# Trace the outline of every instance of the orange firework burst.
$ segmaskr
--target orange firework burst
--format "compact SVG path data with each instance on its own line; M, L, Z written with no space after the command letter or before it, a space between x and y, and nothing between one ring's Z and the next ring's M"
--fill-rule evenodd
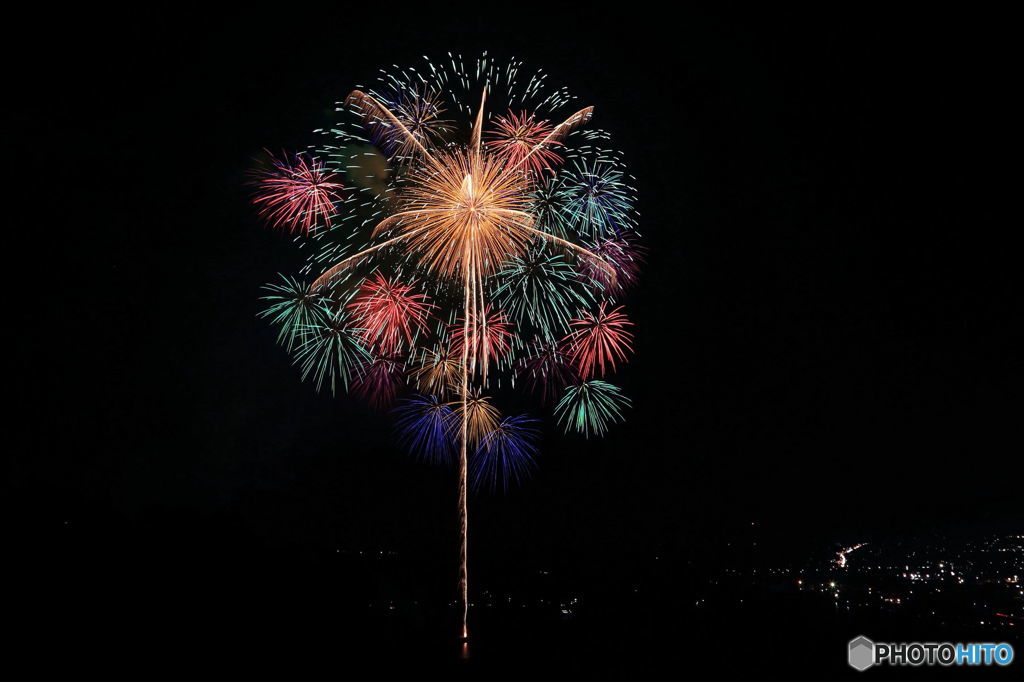
M426 394L444 397L453 391L457 391L462 368L461 361L461 349L452 350L442 345L432 351L425 352L416 367L411 371L411 377L415 382L417 389Z
M462 150L430 152L396 117L369 95L356 90L349 97L349 102L357 102L365 118L389 121L416 150L422 161L408 170L408 188L400 193L401 209L380 222L372 232L372 237L388 236L386 240L342 260L322 274L311 286L310 291L316 291L353 266L387 248L400 248L411 254L427 270L445 277L461 276L467 295L467 311L482 306L482 281L510 258L523 252L533 238L537 238L575 253L615 277L615 271L596 254L572 242L536 228L531 213L531 177L523 171L537 155L590 119L592 107L585 108L554 128L527 153L514 162L486 154L481 148L484 96L473 129L471 144Z
M473 446L478 444L497 427L500 420L500 413L491 403L489 397L480 395L479 391L474 391L463 400L452 403L455 413L462 422L467 442ZM457 422L454 427L460 427Z
M522 251L533 237L533 218L529 213L529 182L523 174L507 172L506 167L499 159L482 155L470 150L440 153L411 172L411 187L400 195L403 210L379 224L375 233L390 232L407 237L407 248L415 253L426 268L446 276L453 276L457 273L474 278L490 274L507 258Z

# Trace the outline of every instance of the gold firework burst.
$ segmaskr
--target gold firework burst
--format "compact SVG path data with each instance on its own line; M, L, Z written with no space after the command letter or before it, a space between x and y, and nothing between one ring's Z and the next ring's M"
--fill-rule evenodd
M458 391L461 371L461 361L457 352L452 352L445 344L441 344L434 351L425 353L416 367L411 373L411 377L415 383L417 390L425 394L446 397L450 393Z
M465 399L454 402L450 404L458 418L453 424L456 429L463 428L466 435L466 440L473 448L498 426L501 418L500 413L491 403L489 397L482 396L478 390L473 390Z

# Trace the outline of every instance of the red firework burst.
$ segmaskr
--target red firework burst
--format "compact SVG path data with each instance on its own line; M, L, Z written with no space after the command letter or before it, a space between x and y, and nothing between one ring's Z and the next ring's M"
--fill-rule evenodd
M314 231L320 219L327 227L334 212L334 202L340 199L339 191L344 185L331 181L337 176L327 171L319 160L299 154L290 160L286 157L279 160L269 153L271 167L256 171L254 203L259 209L259 215L273 227L304 234Z
M508 354L511 348L512 327L502 310L493 310L489 304L485 310L481 320L477 321L474 315L470 315L470 344L475 334L475 353L471 352L469 356L479 358L481 362L481 374L486 378L488 362L496 362ZM459 317L452 326L450 339L452 351L461 357L464 347L464 319Z
M427 331L427 323L435 306L430 303L426 294L416 293L412 284L400 283L397 278L390 280L378 272L371 278L364 280L352 301L347 305L347 309L352 315L356 325L364 330L363 335L364 342L386 355L398 354L404 342L412 347L416 333Z
M586 381L596 375L603 376L606 371L606 364L613 372L617 361L626 361L626 351L632 351L633 334L626 328L633 325L622 311L623 305L606 312L607 303L601 302L596 316L584 311L580 318L571 320L570 325L575 329L561 341L563 348L582 380Z
M534 114L528 114L524 111L517 114L510 111L508 116L496 116L495 121L497 129L486 133L491 139L486 142L486 146L500 158L506 166L515 166L525 158L524 168L534 171L539 174L562 162L562 157L552 150L552 146L561 146L560 142L550 140L530 156L530 151L550 136L554 129L551 123L544 121L537 121Z

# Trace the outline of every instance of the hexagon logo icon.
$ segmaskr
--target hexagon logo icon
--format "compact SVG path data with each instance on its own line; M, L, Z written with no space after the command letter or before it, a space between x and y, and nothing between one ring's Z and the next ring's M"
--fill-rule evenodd
M848 643L848 662L850 666L859 671L865 670L873 665L874 661L874 642L863 636L859 636Z

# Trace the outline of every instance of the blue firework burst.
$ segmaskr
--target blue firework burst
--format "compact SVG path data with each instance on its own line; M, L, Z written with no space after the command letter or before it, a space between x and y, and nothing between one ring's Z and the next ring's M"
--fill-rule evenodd
M396 418L395 425L401 443L415 456L425 461L436 464L450 464L453 458L455 447L453 435L455 416L451 408L436 397L413 394L392 411Z
M506 491L510 483L519 483L530 475L535 467L535 460L538 450L537 441L540 435L536 425L539 421L524 415L506 418L483 438L470 461L473 484L476 489L486 488L493 491L499 488Z

